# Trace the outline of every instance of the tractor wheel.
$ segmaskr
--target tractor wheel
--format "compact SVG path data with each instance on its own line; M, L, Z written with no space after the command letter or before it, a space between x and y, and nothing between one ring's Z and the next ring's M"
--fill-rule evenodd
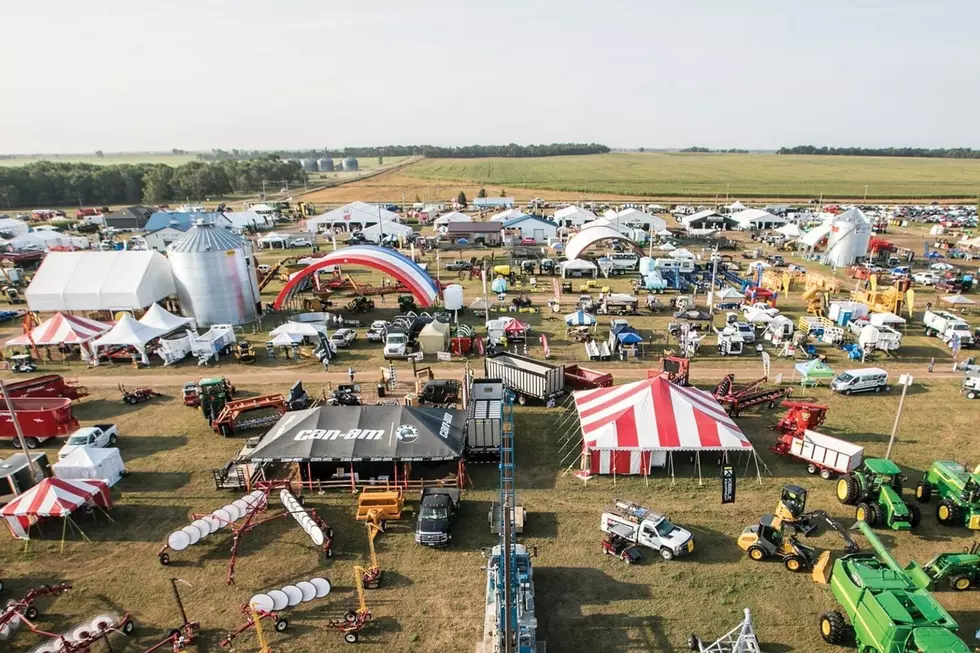
M798 572L804 569L806 565L805 560L798 555L794 554L786 557L783 561L784 565L789 571Z
M833 472L829 469L825 468L820 471L820 477L825 480L830 480L833 476Z
M673 560L674 556L673 551L666 547L660 548L660 555L665 561L669 561Z
M352 610L348 610L344 615L344 620L349 623L353 623L357 621L358 617L357 612Z
M764 560L767 556L766 551L760 546L753 546L748 549L748 554L751 559L755 561L760 561Z
M813 463L807 465L807 473L813 475L817 473L818 469Z
M872 505L865 502L859 502L856 508L855 517L856 520L865 522L870 526L874 525L873 517L877 514L872 512L873 510Z
M883 512L878 503L868 503L868 512L869 518L868 525L873 527L877 526L881 523L883 516Z
M841 644L845 637L847 630L846 622L841 614L837 611L825 613L820 617L820 628L821 634L825 642L835 645Z
M917 486L915 492L915 498L922 503L928 503L931 497L932 491L931 485L924 481L920 481Z
M956 505L951 501L947 499L942 501L937 508L936 516L938 521L945 526L953 526L957 525L958 510Z
M353 644L358 642L359 636L356 631L349 631L344 634L344 640L346 643Z
M836 490L837 497L840 502L845 505L854 505L860 495L860 484L854 476L848 475L838 479Z
M921 521L921 511L917 505L908 503L906 506L909 511L909 523L911 528L917 527Z
M960 591L964 591L970 588L972 584L972 580L970 576L963 574L965 575L959 575L953 576L950 580L950 585L953 590Z

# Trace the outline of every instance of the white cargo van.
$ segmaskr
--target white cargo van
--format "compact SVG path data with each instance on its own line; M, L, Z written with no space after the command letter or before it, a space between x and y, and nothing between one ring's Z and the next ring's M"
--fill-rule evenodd
M890 389L887 385L888 376L885 370L878 368L865 368L854 370L848 370L837 376L831 383L831 390L847 395L857 392L871 391L878 392Z

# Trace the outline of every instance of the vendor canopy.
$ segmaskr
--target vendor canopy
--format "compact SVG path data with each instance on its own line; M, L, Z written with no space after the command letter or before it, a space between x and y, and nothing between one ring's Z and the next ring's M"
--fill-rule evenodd
M652 451L683 450L751 450L752 445L718 402L708 393L692 387L681 387L660 377L622 385L575 392L574 398L580 421L586 451L595 449Z
M109 330L113 325L79 316L57 313L31 330L30 336L24 334L6 342L7 346L25 346L33 343L38 346L68 344L81 344Z
M461 456L465 440L463 430L465 414L458 410L396 406L326 406L307 410L287 412L262 439L256 448L248 457L252 462L407 461L433 461L456 460Z
M111 501L108 484L105 480L91 479L75 479L47 478L11 501L0 512L14 536L21 539L28 539L27 530L42 517L67 517L78 508L86 504L94 505L107 509L111 508Z

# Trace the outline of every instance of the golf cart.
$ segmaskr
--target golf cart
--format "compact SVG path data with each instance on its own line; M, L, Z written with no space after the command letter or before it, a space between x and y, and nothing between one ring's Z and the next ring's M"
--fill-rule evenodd
M612 555L621 559L628 565L639 562L642 557L642 555L638 547L626 539L612 532L606 532L601 541L601 547L604 554L608 555Z
M31 373L36 372L38 368L31 355L27 354L18 354L7 357L10 371L16 373Z

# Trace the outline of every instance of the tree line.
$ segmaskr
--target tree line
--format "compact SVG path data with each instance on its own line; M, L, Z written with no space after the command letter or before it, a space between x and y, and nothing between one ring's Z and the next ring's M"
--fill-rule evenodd
M162 204L172 201L196 201L221 197L231 193L261 190L263 180L276 192L284 184L305 183L306 176L298 162L283 162L277 156L265 154L262 158L208 162L194 161L181 165L145 164L97 165L93 164L43 161L15 167L0 167L0 210L25 207L81 205L96 206L119 204Z
M237 160L272 155L282 158L293 159L328 157L341 157L424 156L430 158L465 158L498 157L520 158L605 153L610 151L609 147L595 143L560 143L529 145L520 145L512 143L505 145L474 145L455 147L448 147L428 145L398 145L359 147L351 147L340 149L278 150L261 152L235 149L229 151L220 149L198 155L202 160L211 161Z
M907 147L893 148L832 147L822 146L803 145L792 147L783 147L778 150L776 154L805 155L867 156L896 157L972 159L980 158L980 150L968 148L913 148Z
M749 153L749 150L736 148L724 149L713 149L697 146L694 146L678 150L682 153Z

